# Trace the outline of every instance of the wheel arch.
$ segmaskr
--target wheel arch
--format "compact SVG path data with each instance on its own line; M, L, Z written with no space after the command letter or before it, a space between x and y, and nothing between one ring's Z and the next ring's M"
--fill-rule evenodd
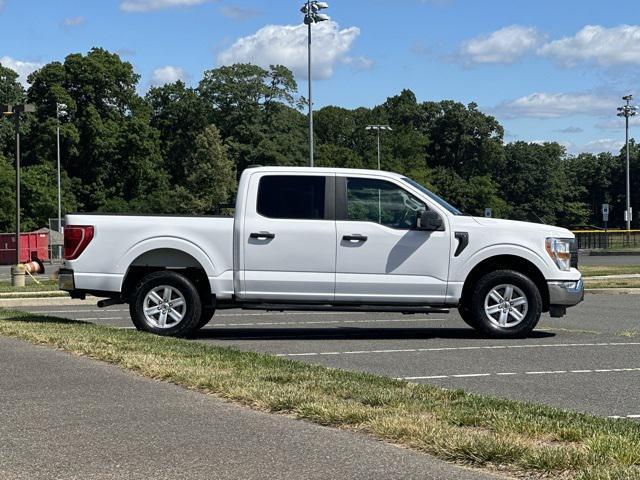
M183 250L171 247L158 247L143 252L133 259L127 269L122 282L121 293L124 299L129 299L135 291L137 285L143 278L151 273L166 270L174 271L185 276L194 284L201 298L203 306L211 305L214 301L211 292L207 272L201 261Z
M530 278L536 285L541 295L542 301L543 312L549 311L549 293L546 280L542 272L534 263L527 259L516 255L505 254L490 257L483 260L473 267L467 276L464 282L460 303L464 305L468 302L475 284L481 277L487 273L498 270L511 270L516 271Z

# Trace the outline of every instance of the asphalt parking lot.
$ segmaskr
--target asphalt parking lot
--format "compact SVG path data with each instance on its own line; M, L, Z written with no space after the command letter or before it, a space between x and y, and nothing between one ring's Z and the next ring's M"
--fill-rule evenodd
M640 419L640 295L591 295L562 320L544 316L532 338L521 340L494 340L480 337L463 323L455 311L447 315L415 315L355 313L275 313L232 310L220 311L195 340L211 344L269 353L337 368L364 371L425 383L555 406L599 415ZM23 307L30 311L123 328L132 328L125 305L100 310L89 302L81 306Z

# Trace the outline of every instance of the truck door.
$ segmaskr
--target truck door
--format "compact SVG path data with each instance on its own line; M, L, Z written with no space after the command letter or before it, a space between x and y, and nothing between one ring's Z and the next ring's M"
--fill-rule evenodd
M338 177L336 179L337 258L336 267L336 302L349 302L403 304L433 304L444 303L446 294L450 254L450 233L445 219L445 231L429 232L415 230L418 212L428 208L427 204L410 193L397 183L372 177Z
M335 176L321 173L283 174L266 172L257 174L258 178L250 182L242 232L242 278L240 299L245 300L268 301L332 302L334 298L335 280L336 235L335 212Z

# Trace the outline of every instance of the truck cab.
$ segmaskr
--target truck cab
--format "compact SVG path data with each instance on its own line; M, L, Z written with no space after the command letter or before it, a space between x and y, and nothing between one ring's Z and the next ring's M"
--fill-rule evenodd
M109 298L105 303L129 303L134 324L141 329L164 335L188 335L210 321L215 310L226 308L266 309L396 311L406 313L426 313L458 308L463 319L471 326L493 337L515 337L529 334L544 311L559 316L583 299L583 282L578 270L574 235L566 229L538 224L467 216L417 182L392 172L327 168L261 167L245 169L240 180L234 218L73 215L67 216L65 263L60 273L60 287L78 298L90 293ZM91 239L77 242L78 230L91 231Z

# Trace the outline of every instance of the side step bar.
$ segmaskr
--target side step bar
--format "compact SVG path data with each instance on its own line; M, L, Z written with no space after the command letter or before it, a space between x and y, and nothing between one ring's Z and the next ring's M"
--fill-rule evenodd
M433 313L442 314L449 314L449 309L445 308L418 306L413 306L399 305L395 306L383 305L378 306L372 305L333 305L311 304L276 304L263 303L259 304L242 304L235 306L245 310L253 310L274 311L281 312L285 311L320 312L367 312L390 313L415 314L429 314Z

